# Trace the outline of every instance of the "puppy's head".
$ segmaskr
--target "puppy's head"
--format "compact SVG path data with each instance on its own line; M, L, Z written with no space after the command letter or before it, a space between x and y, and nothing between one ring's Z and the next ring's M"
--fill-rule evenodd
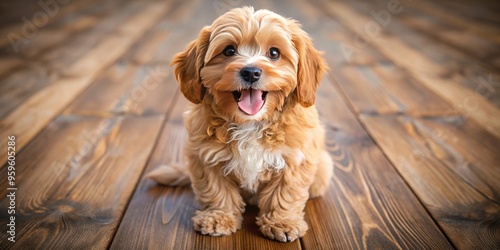
M267 119L273 112L280 112L285 105L301 104L304 108L314 104L316 89L327 66L320 53L315 49L309 36L303 31L295 20L285 18L268 10L260 10L255 12L251 7L232 9L214 21L212 25L202 29L197 39L189 44L186 50L176 55L170 64L176 66L175 75L180 85L180 89L187 99L196 104L201 103L207 94L211 106L217 114L233 122L242 123L247 121Z

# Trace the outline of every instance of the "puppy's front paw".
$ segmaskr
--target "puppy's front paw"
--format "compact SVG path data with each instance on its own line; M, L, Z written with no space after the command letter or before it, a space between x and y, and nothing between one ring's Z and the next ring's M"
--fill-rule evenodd
M241 224L242 220L241 216L237 217L233 213L227 212L220 210L205 210L201 211L196 211L195 215L192 219L194 224L194 229L204 235L218 236L229 235L232 233L236 232L236 230L241 228Z
M291 242L295 240L300 237L304 236L308 228L307 223L301 218L282 218L278 219L270 214L263 214L257 217L257 223L260 227L260 231L267 237L271 239L276 240L283 242Z

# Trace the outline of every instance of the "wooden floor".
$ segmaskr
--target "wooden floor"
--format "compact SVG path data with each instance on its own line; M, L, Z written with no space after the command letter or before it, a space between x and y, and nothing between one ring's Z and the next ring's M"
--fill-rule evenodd
M0 179L0 249L271 249L443 249L500 249L500 4L495 0L402 1L398 9L387 0L363 1L293 1L280 4L268 1L235 0L195 1L72 0L66 5L52 0L53 5L44 8L35 1L5 1L0 4ZM318 91L317 107L327 127L329 151L335 162L333 183L326 197L308 201L305 217L310 227L306 236L292 243L279 243L263 238L255 224L256 207L247 207L242 230L229 237L207 237L194 232L190 218L198 206L189 187L161 187L143 176L159 165L181 162L185 134L181 114L190 105L179 92L168 61L197 35L199 30L229 8L245 5L269 9L301 21L319 49L323 50L331 68ZM9 136L15 136L15 181L9 186L7 153ZM8 240L9 210L15 210L15 244ZM12 204L12 191L15 195L15 208L9 208Z

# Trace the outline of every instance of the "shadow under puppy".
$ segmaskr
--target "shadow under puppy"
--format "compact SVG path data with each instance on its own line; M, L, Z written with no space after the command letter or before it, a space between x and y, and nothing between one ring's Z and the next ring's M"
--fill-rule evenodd
M228 235L240 228L246 201L258 205L260 210L257 222L261 232L269 238L284 242L293 241L306 233L308 226L304 219L304 208L308 198L320 196L326 192L332 175L333 163L325 148L325 131L319 120L317 110L314 105L316 90L327 66L320 53L313 46L311 39L295 20L285 18L268 10L255 10L250 7L232 9L215 20L211 26L204 27L196 40L190 43L186 50L176 55L171 63L175 67L175 75L185 97L195 105L183 115L189 136L185 146L187 169L171 166L162 166L148 175L160 183L170 185L181 184L188 174L201 209L193 217L195 231L214 236Z

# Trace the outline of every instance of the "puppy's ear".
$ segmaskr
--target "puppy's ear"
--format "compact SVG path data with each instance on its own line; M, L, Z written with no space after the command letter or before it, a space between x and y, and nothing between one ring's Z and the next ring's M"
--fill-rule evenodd
M300 28L300 25L295 20L291 20L292 41L298 53L299 60L298 65L297 82L298 80L297 92L299 103L304 107L312 106L315 102L317 88L322 78L324 72L328 70L326 62L322 56L323 53L316 50L313 45L312 41L308 34Z
M193 41L187 46L186 50L175 55L170 64L170 66L175 66L175 76L180 85L181 91L188 100L196 104L201 103L206 90L201 81L200 75L200 71L204 64L204 58L209 44L210 34L210 28L205 26L201 31L197 39Z

